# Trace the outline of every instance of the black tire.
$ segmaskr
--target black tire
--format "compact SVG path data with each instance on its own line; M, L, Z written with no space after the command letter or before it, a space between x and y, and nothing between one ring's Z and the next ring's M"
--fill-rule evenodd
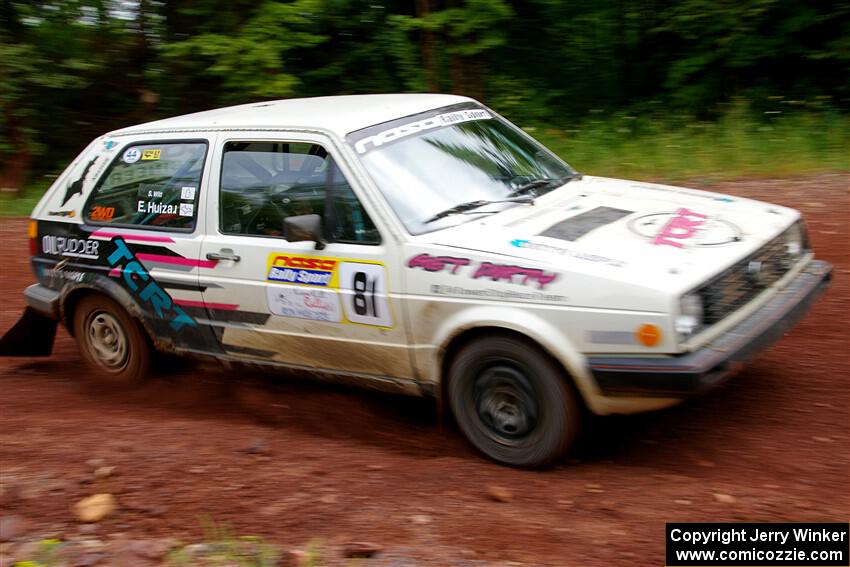
M545 352L531 341L507 336L492 336L474 340L463 347L454 357L449 367L447 395L456 421L468 440L482 453L495 461L516 467L535 468L550 464L562 456L578 437L581 423L581 408L578 398L563 369Z
M115 301L103 295L97 294L83 297L74 309L74 334L86 362L93 370L96 378L109 382L127 384L140 382L148 375L151 356L151 346L140 324L133 318Z

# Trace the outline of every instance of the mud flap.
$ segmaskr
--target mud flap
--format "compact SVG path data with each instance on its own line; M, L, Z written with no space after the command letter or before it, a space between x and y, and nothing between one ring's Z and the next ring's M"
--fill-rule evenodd
M27 307L18 322L0 338L0 356L38 357L51 355L55 337L57 325L56 321L39 313L30 307Z

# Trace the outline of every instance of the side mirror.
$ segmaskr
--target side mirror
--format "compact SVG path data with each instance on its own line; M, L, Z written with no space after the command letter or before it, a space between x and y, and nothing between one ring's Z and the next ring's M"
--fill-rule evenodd
M310 214L306 215L292 216L284 219L284 238L289 242L312 241L316 243L316 249L324 249L325 243L323 236L323 231L322 216L315 214Z

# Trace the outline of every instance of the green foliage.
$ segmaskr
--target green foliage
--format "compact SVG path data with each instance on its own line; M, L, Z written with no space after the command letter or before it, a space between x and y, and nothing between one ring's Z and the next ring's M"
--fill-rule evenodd
M163 46L163 55L166 60L193 60L197 65L195 72L202 75L207 74L219 79L223 91L221 101L228 102L260 98L284 98L292 95L300 81L297 75L287 71L286 58L292 50L313 48L327 41L327 37L312 32L322 6L320 0L296 0L291 3L268 1L261 4L247 21L239 27L236 33L205 33Z
M475 56L504 45L507 40L508 21L514 16L511 6L503 0L467 0L462 4L433 13L423 18L423 26L433 31L441 31L454 41L448 49L449 53L465 56Z
M787 0L570 0L299 0L144 0L136 3L107 0L0 0L0 187L20 188L22 170L32 179L61 167L93 137L114 128L176 114L264 99L354 93L438 90L475 96L523 124L552 124L572 138L570 124L625 115L652 116L662 136L672 136L683 127L680 113L695 121L696 131L732 131L748 120L747 139L762 140L763 112L787 112L792 105L812 112L782 123L797 125L806 137L811 121L833 120L844 128L850 95L850 0L800 4ZM606 133L583 133L589 147L600 147ZM750 101L745 119L728 104L742 98ZM826 169L842 162L805 154ZM613 140L625 148L629 140Z

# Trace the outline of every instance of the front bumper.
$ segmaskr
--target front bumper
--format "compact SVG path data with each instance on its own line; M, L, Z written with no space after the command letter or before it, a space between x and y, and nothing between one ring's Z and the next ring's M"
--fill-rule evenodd
M680 398L695 395L721 383L743 365L778 339L805 314L820 294L827 290L831 277L832 267L828 262L813 260L779 292L750 316L724 334L698 350L686 354L664 358L642 358L631 356L588 356L592 375L601 393L606 396L653 397Z

